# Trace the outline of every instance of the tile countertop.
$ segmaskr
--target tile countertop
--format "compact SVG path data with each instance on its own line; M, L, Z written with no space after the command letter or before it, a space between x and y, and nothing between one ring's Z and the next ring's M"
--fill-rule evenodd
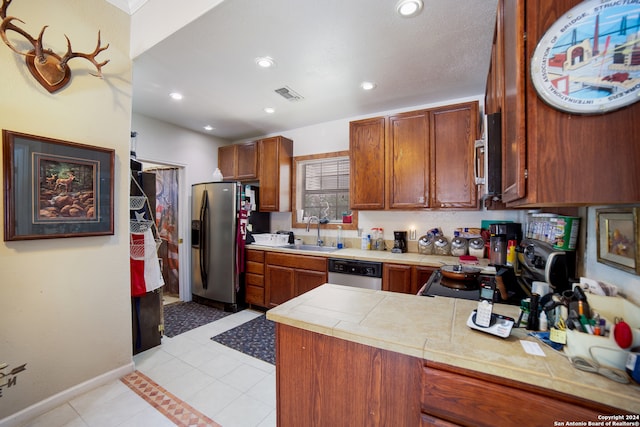
M245 248L268 251L317 256L328 258L354 259L366 261L389 263L396 263L423 266L432 267L440 267L443 265L455 265L459 264L459 258L452 256L424 255L417 253L393 253L390 251L384 251L364 250L352 248L337 249L331 252L311 251L289 248L283 248L263 246L254 244L249 244ZM478 260L478 265L471 266L482 268L482 273L487 274L495 274L495 268L488 266L489 260L485 258Z
M535 385L591 400L640 414L640 386L620 384L597 374L576 370L564 355L528 336L525 329L513 329L510 337L503 339L470 329L466 324L470 312L477 306L477 302L443 297L427 297L349 287L330 284L325 284L266 312L266 318L276 322L374 347ZM538 343L546 356L531 355L525 352L520 340ZM497 304L493 312L517 318L519 307Z

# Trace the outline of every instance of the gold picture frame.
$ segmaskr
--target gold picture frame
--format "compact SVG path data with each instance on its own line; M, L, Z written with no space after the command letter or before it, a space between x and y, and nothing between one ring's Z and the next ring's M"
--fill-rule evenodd
M639 224L640 207L623 207L619 208L596 209L597 261L599 262L636 275L640 275L640 228Z

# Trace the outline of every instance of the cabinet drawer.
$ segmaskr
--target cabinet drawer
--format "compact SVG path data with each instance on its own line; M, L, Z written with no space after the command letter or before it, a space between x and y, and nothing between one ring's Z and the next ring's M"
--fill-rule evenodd
M264 265L262 262L258 262L252 261L247 260L245 264L245 270L247 273L251 273L263 275L264 273Z
M314 271L327 272L327 262L326 258L301 255L295 255L271 252L266 254L265 260L267 265L276 265L286 267L297 268Z
M255 286L264 287L264 275L260 274L248 273L245 276L245 280L247 285L251 285Z
M265 258L265 252L261 250L253 250L247 249L246 252L246 260L248 261L252 261L260 263L263 263Z
M433 416L465 425L487 426L506 425L552 425L559 420L588 420L597 421L599 412L553 398L537 394L524 390L436 369L425 367L423 371L421 405L422 411ZM528 408L537 408L534 410L519 410L524 405Z
M264 301L264 289L265 288L247 284L246 289L245 303L250 304L254 304L263 307L265 306Z

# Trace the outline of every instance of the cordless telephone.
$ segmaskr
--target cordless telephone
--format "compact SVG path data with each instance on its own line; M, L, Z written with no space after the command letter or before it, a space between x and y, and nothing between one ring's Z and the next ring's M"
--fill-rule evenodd
M476 312L475 322L478 326L485 327L489 327L492 319L493 304L494 290L492 285L486 284L482 284L480 291L480 298Z
M480 290L480 296L477 309L472 311L467 321L467 326L474 329L504 338L508 337L515 322L513 318L493 313L493 303L495 291L495 284L492 280L491 283L482 283Z

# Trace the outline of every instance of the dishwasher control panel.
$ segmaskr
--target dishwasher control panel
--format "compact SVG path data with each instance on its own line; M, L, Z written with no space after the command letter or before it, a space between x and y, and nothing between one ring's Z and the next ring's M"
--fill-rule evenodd
M342 259L328 258L328 272L347 274L359 276L382 278L382 263L376 262Z

